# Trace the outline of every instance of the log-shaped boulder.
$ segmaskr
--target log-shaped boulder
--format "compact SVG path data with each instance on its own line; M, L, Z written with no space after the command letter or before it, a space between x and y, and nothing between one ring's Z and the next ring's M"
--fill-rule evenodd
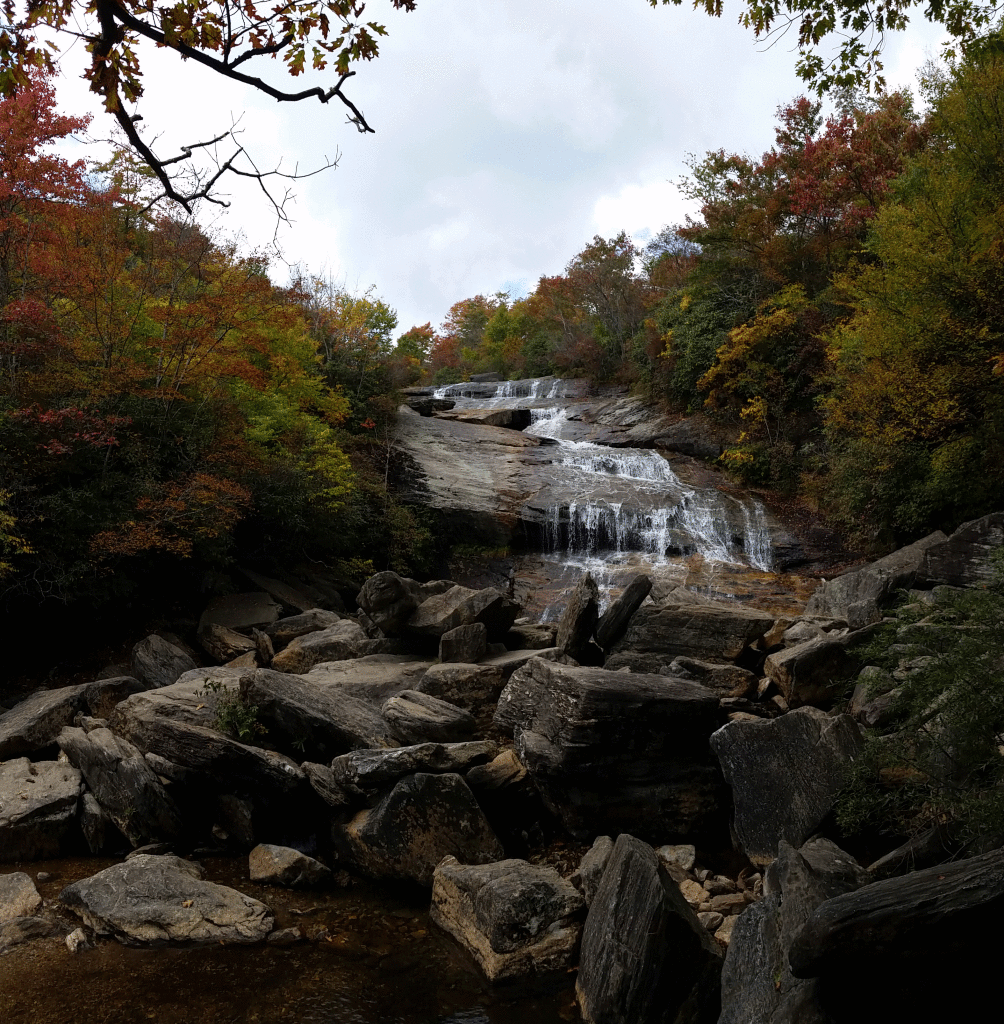
M450 703L422 692L407 690L392 697L383 705L382 714L398 741L405 744L432 742L447 743L470 739L475 733L475 720L468 712Z

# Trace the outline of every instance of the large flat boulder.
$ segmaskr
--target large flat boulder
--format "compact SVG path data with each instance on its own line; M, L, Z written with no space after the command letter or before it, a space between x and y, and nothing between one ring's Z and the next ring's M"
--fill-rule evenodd
M856 723L847 715L830 716L814 707L804 707L774 719L731 721L712 735L711 744L733 793L735 835L744 853L753 863L764 867L775 858L781 840L800 847L819 827L831 810L850 764L864 743Z
M671 1024L676 1021L715 1024L719 1013L719 979L723 963L719 949L662 865L652 848L629 834L619 835L590 906L584 929L576 992L583 1020L592 1024Z
M303 676L310 683L319 687L365 700L378 708L391 696L408 689L419 689L418 684L433 663L431 659L422 659L407 655L376 654L345 661L324 662L315 666Z
M430 889L436 866L447 856L453 855L461 863L480 864L501 860L505 853L467 784L458 774L417 773L400 780L374 808L361 811L346 826L336 826L335 837L350 863L369 876L409 881Z
M68 886L60 894L60 902L100 935L111 936L128 945L161 945L171 943L231 943L244 944L264 941L273 926L273 915L265 905L228 887L205 881L203 871L198 864L173 856L144 855L136 856Z
M493 983L546 977L567 971L575 965L585 906L581 894L552 868L515 859L480 865L462 865L452 855L440 862L434 873L430 919L451 935L472 955L488 979Z
M391 726L370 703L330 687L318 687L303 677L259 668L243 676L240 683L242 697L248 703L256 706L273 739L292 744L311 761L323 761L356 748L399 746Z
M307 673L312 667L321 662L350 660L363 655L377 653L381 642L369 638L358 623L349 619L343 619L319 631L300 635L292 639L272 660L272 667L279 672L299 674Z
M630 829L665 842L669 836L690 834L706 826L718 805L722 784L707 742L720 721L717 695L696 683L666 677L563 665L537 656L512 676L501 696L495 718L497 729L514 736L517 753L550 808L574 834L616 833Z
M467 740L473 737L476 730L474 718L466 711L450 703L428 694L416 691L404 691L388 699L382 709L382 715L389 724L392 732L399 742L406 744L433 742L447 743Z
M724 662L736 660L745 649L769 631L774 624L774 617L766 612L734 606L689 604L640 607L634 614L623 637L614 646L605 664L608 669L629 668L633 671L655 673L680 656L711 662Z
M78 836L77 815L82 783L80 772L72 766L54 761L32 763L26 758L17 758L0 763L0 862L28 861L60 856Z

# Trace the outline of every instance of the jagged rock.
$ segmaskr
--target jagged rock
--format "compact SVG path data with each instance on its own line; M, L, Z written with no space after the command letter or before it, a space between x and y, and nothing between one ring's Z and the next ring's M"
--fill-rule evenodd
M748 646L769 631L774 621L773 616L756 610L729 606L692 604L681 605L648 606L639 608L631 619L626 634L614 647L605 664L608 669L614 670L627 667L636 672L657 672L680 656L703 661L722 662L736 660Z
M636 830L639 834L663 837L688 834L705 826L718 805L721 782L706 740L718 723L718 699L712 692L695 683L663 677L562 665L538 657L530 660L508 683L499 701L494 723L503 733L513 734L517 751L548 806L574 834Z
M719 1014L719 984L722 962L718 947L678 891L651 848L629 834L619 835L585 922L576 991L582 1017L591 1024L668 1024L675 1021L714 1024Z
M203 880L204 872L198 864L173 856L140 855L66 887L60 894L59 901L76 914L99 935L112 936L125 944L156 945L168 943L251 943L264 941L273 924L272 912L261 903L230 888Z
M414 636L440 638L443 634L460 626L480 622L485 625L489 641L501 640L511 627L519 612L518 606L498 591L491 588L472 590L458 586L454 586L446 592L434 595L422 602L408 620L406 626L407 632Z
M504 672L498 665L491 663L474 664L451 663L431 666L414 686L417 691L437 698L463 709L473 716L477 727L485 731L491 724L499 698L505 684Z
M503 639L507 649L514 652L525 651L537 651L554 647L557 629L556 625L544 623L522 623L516 622Z
M183 824L179 811L157 776L135 746L106 728L98 728L86 733L82 728L63 728L58 738L59 745L74 766L80 770L94 796L124 836L136 847L152 841L177 839L183 834Z
M821 584L806 605L805 615L830 616L846 620L850 627L856 629L882 618L880 608L896 591L911 588L924 564L926 551L948 540L943 532L937 531L920 540L857 570L853 570Z
M569 880L580 889L582 893L587 906L591 904L602 880L603 875L614 847L614 840L609 836L599 836L594 841L591 847L583 856L578 867Z
M734 833L743 851L754 864L764 866L774 859L781 839L797 847L816 831L831 809L850 763L861 749L862 739L856 723L847 715L831 717L816 708L805 707L771 720L729 722L711 736L711 746L718 757L727 782L732 786L734 807Z
M595 663L591 648L591 642L596 630L598 620L599 594L597 584L590 573L586 572L579 580L568 599L565 609L558 624L555 645L564 653L578 661Z
M828 703L843 692L856 667L856 663L849 651L847 638L834 639L824 636L775 652L767 657L763 671L778 687L790 707L795 708L803 705Z
M266 844L260 844L250 851L249 858L249 876L251 881L287 887L319 887L330 884L332 874L329 868L320 862L292 848Z
M270 638L276 651L281 650L292 640L309 633L320 632L340 621L340 616L335 612L318 608L312 608L300 614L280 619L265 627L264 631Z
M79 771L69 765L54 761L30 763L27 758L17 758L0 763L0 862L28 861L59 856L77 835L76 818L82 783Z
M382 709L382 715L390 725L393 734L398 741L404 744L432 742L450 743L469 739L475 733L475 721L469 713L454 705L425 693L414 691L404 691L386 701Z
M414 581L405 579L391 571L384 571L368 578L364 583L356 599L359 606L385 635L397 636L419 604Z
M309 762L305 762L300 766L314 790L328 806L339 810L350 806L352 802L352 794L340 785L330 765L325 765Z
M42 900L31 877L24 872L0 873L0 927L17 918L34 916L42 906Z
M182 674L198 667L191 657L184 651L155 634L152 634L135 645L132 652L132 675L151 688L159 688L175 683Z
M208 623L199 633L198 639L201 646L212 658L219 662L226 662L256 649L257 645L252 639L226 627L213 623Z
M484 656L487 646L487 629L483 623L476 622L471 624L458 627L443 634L440 639L439 658L442 663L456 662L463 663L476 663Z
M361 655L378 653L373 647L381 642L370 640L360 625L349 619L342 620L318 632L304 634L292 639L286 647L273 658L272 665L275 671L293 674L307 673L316 664L328 661L341 661L355 658Z
M38 692L31 695L0 716L0 761L17 757L36 754L55 745L57 736L63 727L72 724L76 715L87 709L93 715L106 716L125 696L147 689L146 685L131 677L113 677L89 683Z
M1004 513L994 513L961 525L950 537L926 547L917 580L930 585L947 585L957 587L974 587L994 582L996 571L991 555L1004 544Z
M335 783L348 791L376 792L408 775L418 772L464 774L494 757L498 749L497 744L486 739L459 743L425 743L388 750L373 749L369 750L361 749L335 758L330 765Z
M397 746L398 742L389 725L369 703L338 691L331 687L323 688L313 685L303 677L272 670L258 669L242 677L240 683L242 697L249 704L255 705L273 737L281 737L301 751L311 760L322 761L355 748Z
M236 631L249 630L253 627L264 628L277 621L283 608L265 591L228 595L215 598L209 602L200 619L198 626L200 633L210 622Z
M481 865L462 865L451 855L439 863L434 872L430 920L454 937L472 955L491 983L544 977L568 970L574 965L582 926L584 903L579 893L552 868L512 859Z
M715 692L721 697L748 697L757 685L757 679L754 673L735 665L727 665L704 662L691 658L677 657L665 668L660 670L660 674L694 681Z
M462 863L482 864L502 859L504 852L469 788L459 775L416 773L403 779L372 809L361 811L346 826L336 827L334 836L351 862L366 874L376 878L393 878L415 882L425 887L431 887L435 868L445 856L453 855Z
M601 648L608 651L622 637L627 628L631 618L641 605L652 589L652 578L642 573L632 578L622 592L610 605L599 620L596 629L596 641Z

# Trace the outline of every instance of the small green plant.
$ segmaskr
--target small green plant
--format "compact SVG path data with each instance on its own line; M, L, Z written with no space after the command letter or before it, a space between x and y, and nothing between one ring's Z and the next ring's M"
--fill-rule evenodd
M249 743L266 733L267 729L259 720L259 709L257 705L246 703L238 690L227 687L222 681L206 679L202 689L196 691L196 695L211 700L215 711L214 728L244 743Z

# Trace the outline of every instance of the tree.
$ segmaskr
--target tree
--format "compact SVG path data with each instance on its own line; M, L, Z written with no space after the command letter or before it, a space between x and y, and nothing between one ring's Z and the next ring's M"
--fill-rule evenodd
M141 40L174 51L182 61L189 60L282 102L338 100L349 111L349 120L361 133L374 131L344 90L354 64L378 56L378 40L387 30L376 21L364 21L364 0L298 0L273 6L250 0L180 0L172 6L158 7L150 0L28 0L23 11L11 0L5 0L0 28L0 96L9 97L28 86L32 69L51 68L54 60L47 40L54 35L56 50L82 37L92 58L85 76L132 146L155 173L166 196L190 211L199 198L226 205L213 191L222 176L229 173L258 180L283 218L285 201L268 191L269 178L297 178L276 169L261 171L238 141L233 127L212 138L183 146L180 153L166 157L155 152L156 130L142 134L135 106L145 92L139 46ZM262 62L280 58L293 78L307 70L322 71L331 66L334 83L295 91L274 85L258 70ZM191 164L195 151L209 157L213 166L199 170ZM233 145L229 157L215 158L216 146L227 139ZM395 9L414 11L415 0L390 0Z
M815 87L818 94L835 87L853 86L873 82L881 89L883 85L881 55L886 32L906 30L912 9L923 0L880 0L874 5L855 0L745 0L738 22L754 31L755 36L773 42L794 28L800 57L796 67L801 78ZM949 53L963 52L995 23L1001 8L991 0L935 0L925 4L924 15L929 21L944 26L950 36ZM710 16L721 17L723 10L723 0L693 0L694 9L703 8ZM820 44L835 38L842 40L834 55L826 57L819 53ZM681 5L684 0L661 0L663 4ZM651 7L659 6L660 0L649 0Z

